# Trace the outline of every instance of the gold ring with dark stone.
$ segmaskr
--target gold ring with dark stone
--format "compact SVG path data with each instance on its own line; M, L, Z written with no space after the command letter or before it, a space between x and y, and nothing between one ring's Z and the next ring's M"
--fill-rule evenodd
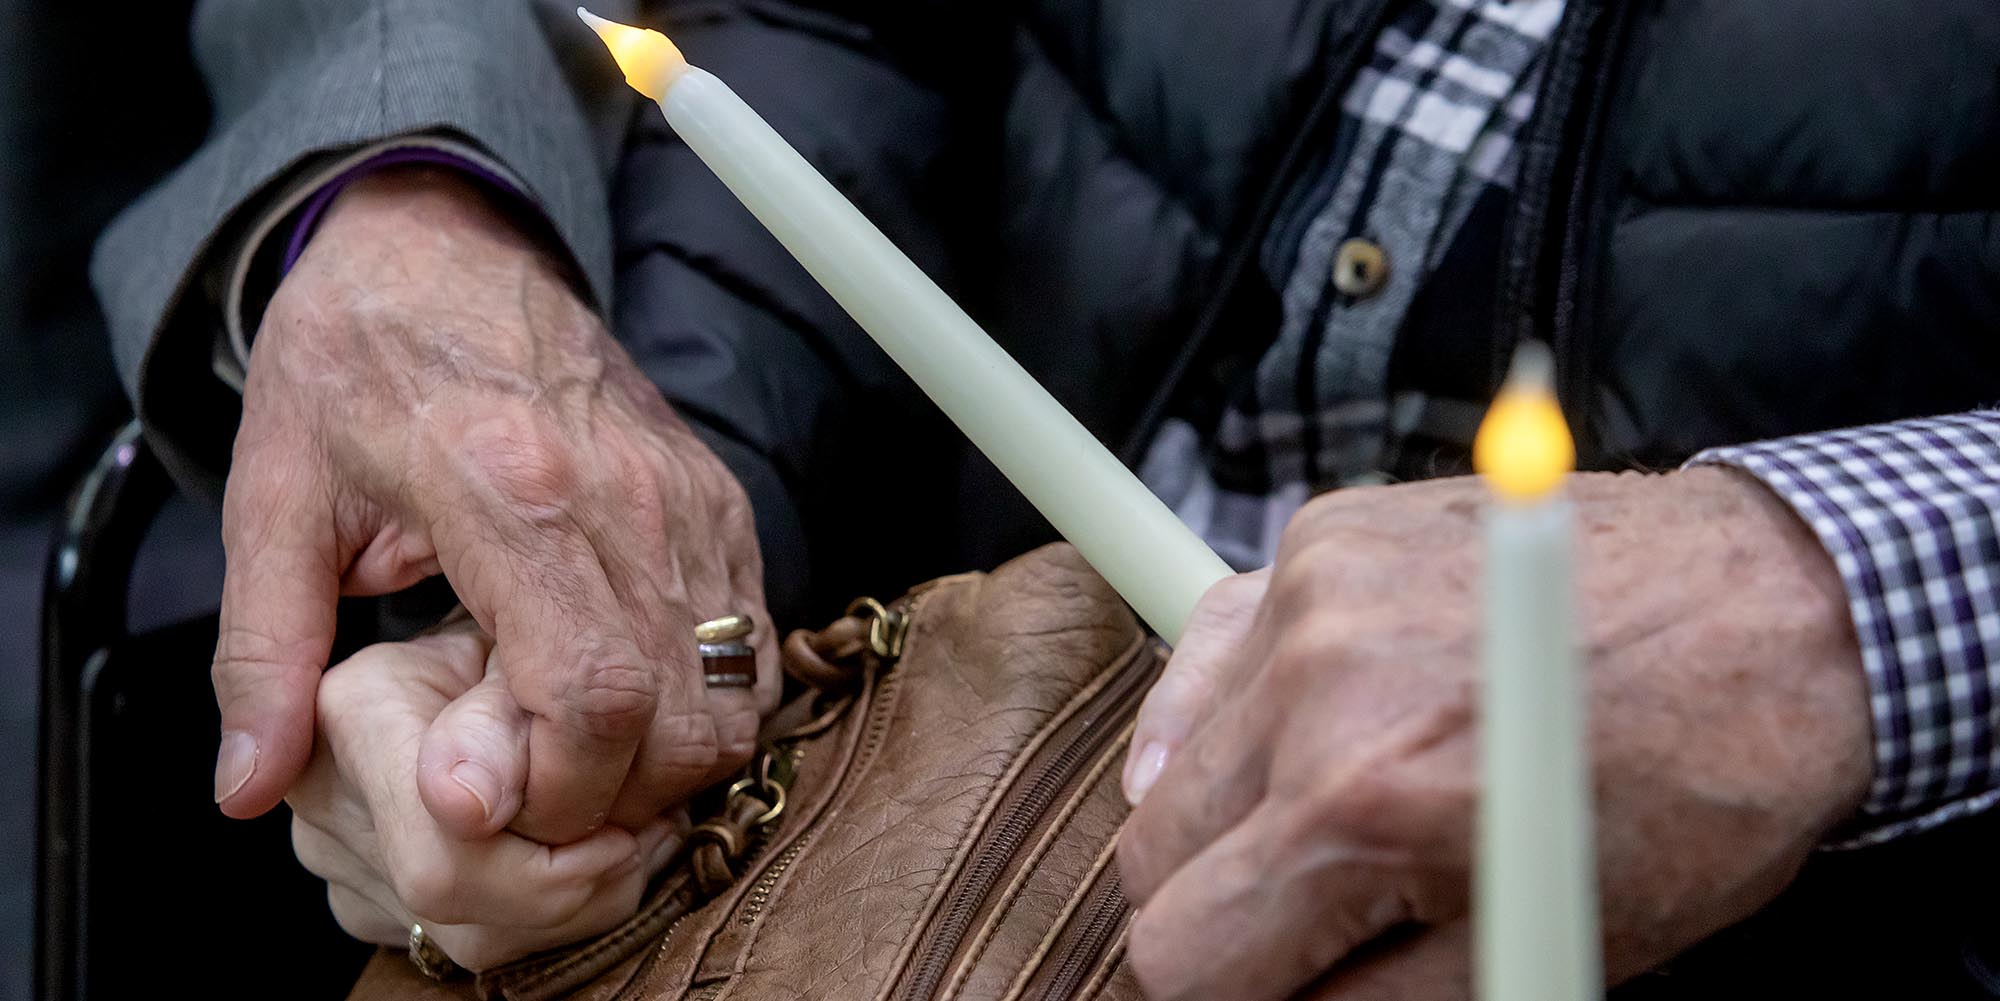
M709 687L724 688L745 688L754 686L756 678L755 651L744 641L754 629L753 621L745 615L727 615L698 624L695 629L698 650L703 662L705 684Z

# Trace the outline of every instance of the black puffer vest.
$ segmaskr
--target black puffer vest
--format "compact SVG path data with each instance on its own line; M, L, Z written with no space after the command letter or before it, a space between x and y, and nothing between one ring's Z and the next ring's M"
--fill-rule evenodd
M1496 383L1511 346L1524 336L1547 339L1557 347L1567 408L1592 468L1668 467L1711 445L1988 405L2000 398L2000 8L1976 0L1917 4L1574 0L1554 47L1502 251L1493 328L1458 332L1458 350L1483 353ZM1347 72L1316 80L1323 93L1292 129L1290 148L1270 159L1279 190L1316 168ZM1246 281L1236 300L1182 349L1199 364L1199 347L1273 314L1266 290ZM1362 33L1329 50L1327 65L1349 66ZM1238 220L1256 234L1269 218ZM1252 252L1237 239L1224 259ZM1143 418L1132 431L1141 440L1153 425Z
M1446 349L1486 356L1490 390L1519 339L1537 336L1556 345L1564 398L1589 468L1669 468L1707 446L1976 407L2000 400L2000 5L1981 0L1893 4L1775 0L1740 2L1574 0L1556 39L1495 273L1490 322L1450 332ZM1030 312L1029 327L1097 331L1131 329L1109 366L1138 378L1105 381L1103 364L1071 366L1077 339L1035 341L1051 376L1136 458L1188 372L1229 354L1230 343L1268 339L1278 313L1269 282L1255 272L1260 241L1291 187L1322 168L1341 98L1387 4L1293 2L1250 5L1225 17L1168 4L1097 0L1085 16L1051 4L1027 34L1024 78L1009 113L1027 191L1018 216L1037 222L1018 250L1034 264L1000 309ZM1047 290L1107 285L1115 295L1052 297ZM1040 98L1042 76L1061 76L1074 90ZM1137 240L1125 222L1137 216L1152 224Z
M1521 179L1473 317L1434 325L1449 332L1439 351L1485 359L1486 384L1454 387L1483 400L1519 338L1544 337L1558 348L1563 395L1590 467L1669 467L1704 446L1978 406L2000 397L2000 2L1972 0L1887 4L1857 0L1571 0L1524 146ZM1326 164L1342 97L1387 10L1379 0L1043 0L1007 8L911 1L880 17L833 15L826 6L766 1L666 8L664 21L694 60L729 80L934 275L1100 436L1134 460L1158 424L1220 360L1253 358L1277 328L1276 298L1258 252L1289 191ZM789 566L779 588L831 596L999 562L1051 533L655 119L642 116L618 183L620 335L673 399L704 425L751 488L768 543ZM852 530L864 521L897 525L894 551ZM893 477L895 491L855 491L854 484Z
M1602 6L1568 25L1550 108L1540 161L1524 194L1510 282L1513 330L1547 334L1561 350L1572 407L1595 462L1668 464L1706 445L1977 407L2000 399L2000 6L1978 0L1934 0L1913 4L1760 0L1755 2L1657 2Z

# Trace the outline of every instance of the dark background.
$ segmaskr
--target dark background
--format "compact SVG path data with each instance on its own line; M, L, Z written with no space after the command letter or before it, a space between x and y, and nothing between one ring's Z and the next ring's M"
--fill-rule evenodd
M165 0L107 5L0 0L0 358L0 562L0 1001L26 1001L31 969L40 584L53 517L69 489L129 413L113 372L103 321L88 287L86 268L94 236L117 210L188 154L206 128L207 106L187 51L188 2ZM162 515L146 547L131 595L134 628L174 621L213 606L219 592L220 554L210 513L178 502Z

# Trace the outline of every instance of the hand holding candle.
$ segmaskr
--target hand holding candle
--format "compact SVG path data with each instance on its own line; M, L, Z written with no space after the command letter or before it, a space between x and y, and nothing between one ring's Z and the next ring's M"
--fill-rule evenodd
M1171 752L1122 833L1118 858L1128 894L1141 904L1127 951L1151 1001L1401 998L1410 1001L1461 1001L1474 992L1475 910L1505 921L1488 945L1505 951L1478 979L1481 989L1596 993L1595 956L1611 983L1645 970L1759 907L1787 882L1814 843L1856 806L1869 776L1867 700L1841 587L1810 531L1756 482L1716 468L1660 476L1568 474L1560 417L1545 392L1520 386L1494 414L1505 466L1487 465L1493 480L1470 478L1332 492L1311 502L1292 520L1269 576L1242 576L1207 596L1141 717L1135 747L1162 734L1154 699L1191 677L1207 697L1182 701L1184 741ZM1516 703L1493 711L1496 732L1481 727L1482 662L1506 652L1536 676L1491 691ZM1561 562L1523 562L1518 551L1559 555L1563 538L1573 545L1578 613L1565 628ZM1577 665L1571 647L1591 651L1590 669L1560 681L1545 668ZM1494 541L1503 512L1525 514L1522 536ZM1492 788L1500 823L1481 823L1483 788ZM1583 791L1585 760L1594 765L1595 810ZM1487 756L1481 744L1503 738L1511 749ZM1602 919L1601 939L1585 929L1594 907ZM1536 826L1553 823L1563 831L1537 841Z
M1175 643L1196 600L1230 570L1042 387L758 115L716 77L689 65L665 35L600 19L579 8L579 15L599 33L635 89L658 102L675 131L770 231L1163 638Z

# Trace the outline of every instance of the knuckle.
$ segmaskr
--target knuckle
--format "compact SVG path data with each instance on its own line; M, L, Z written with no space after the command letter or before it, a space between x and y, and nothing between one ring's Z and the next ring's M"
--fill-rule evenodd
M459 882L455 868L445 859L426 852L419 857L390 862L390 887L407 911L437 922L452 924L464 923L475 918L461 912Z
M1333 832L1360 844L1380 846L1400 839L1400 818L1407 815L1405 786L1389 768L1365 767L1325 782L1317 792L1303 799L1304 806L1293 814L1294 822L1302 829L1301 836L1309 836L1312 831Z
M315 876L324 880L330 880L330 868L326 862L324 847L319 838L302 819L295 816L291 826L291 838L295 855L302 867Z
M566 519L576 484L576 465L565 437L551 420L529 412L515 411L492 414L467 427L462 445L476 481L490 491L494 498L517 515L538 523Z
M720 511L717 520L736 545L757 546L755 513L747 492L734 474L715 457L704 448L704 453L710 457L707 465L713 466L712 477L714 487L720 494Z
M1219 681L1214 669L1191 664L1176 665L1171 660L1165 671L1142 703L1133 740L1134 747L1143 748L1148 741L1161 738L1161 734L1170 734L1177 742L1184 738L1202 706L1213 704Z
M1311 504L1289 522L1281 534L1274 565L1281 570L1288 565L1341 567L1356 548L1374 546L1372 540L1381 534L1370 522L1360 517L1356 506L1344 499L1340 505L1315 509Z
M1330 648L1317 633L1317 629L1288 630L1278 638L1271 652L1267 677L1272 681L1283 683L1312 676L1331 667L1336 659L1334 653L1337 648Z
M544 888L530 904L522 926L540 929L553 929L563 927L577 920L593 902L596 894L595 887L576 880L569 880L560 885Z
M1281 568L1296 561L1300 551L1310 545L1324 529L1321 523L1324 519L1323 499L1310 502L1289 521L1281 532L1274 565Z
M326 669L319 679L317 700L320 716L330 720L343 719L354 713L365 710L379 691L379 686L370 685L370 680L392 671L396 665L398 651L395 644L379 643L365 647L341 662Z
M605 482L598 490L622 505L631 513L627 516L636 524L653 525L663 522L668 513L663 472L658 462L642 448L626 441L611 445L607 467L600 478Z
M633 656L600 653L590 656L560 678L554 696L569 724L588 736L608 740L635 740L644 735L652 722L657 704L657 687L654 675Z
M293 665L318 659L318 652L310 642L286 642L274 634L245 623L233 616L232 621L222 626L219 632L211 680L220 684L245 683L263 675L269 669L287 670Z
M753 510L746 490L718 455L698 440L693 440L688 448L682 450L683 462L695 487L711 499L716 512L725 524L750 526L753 522Z
M1252 602L1263 590L1262 578L1253 574L1236 574L1222 579L1213 584L1203 596L1198 606L1211 609L1218 613Z
M1319 586L1320 573L1313 560L1296 558L1277 563L1273 569L1270 584L1270 597L1275 610L1283 614L1294 611L1308 603Z
M1218 656L1202 658L1184 656L1170 659L1147 699L1148 704L1157 701L1162 710L1168 710L1177 714L1189 711L1208 702L1214 695L1220 682L1218 675L1222 672L1223 658Z
M651 735L659 744L659 759L667 771L701 773L725 764L736 765L748 760L748 753L744 754L742 761L730 760L725 762L724 749L715 720L705 712L675 712L662 715L653 725ZM727 751L732 755L746 748L732 745Z

